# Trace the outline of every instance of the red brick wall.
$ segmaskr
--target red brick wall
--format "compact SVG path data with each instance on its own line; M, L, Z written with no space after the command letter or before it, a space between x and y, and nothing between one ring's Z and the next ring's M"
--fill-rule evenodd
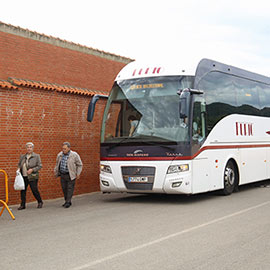
M57 154L61 151L63 141L70 141L72 150L79 153L84 164L81 178L76 182L75 194L85 193L99 190L98 182L99 164L99 139L100 121L104 107L105 102L100 100L93 123L86 122L86 117L89 100L89 97L68 94L51 91L37 90L22 88L18 90L6 90L0 89L0 124L1 128L0 143L0 168L4 169L8 173L9 181L9 198L11 203L19 203L19 192L13 190L13 186L18 160L21 154L25 154L25 142L32 141L35 145L34 151L40 154L43 166L40 172L40 179L39 184L41 195L44 200L63 196L62 194L59 181L54 178L53 171ZM0 196L2 200L4 195L3 189L4 179L1 175L1 187ZM30 191L28 193L28 201L34 200Z
M68 85L95 90L107 91L111 88L116 75L125 64L108 59L65 48L55 46L31 39L18 36L0 31L0 79L8 79L8 77L23 78L38 81L56 83L64 85Z
M0 168L7 171L9 179L9 198L10 204L16 204L20 202L20 192L13 189L13 185L19 156L25 153L25 142L32 141L35 145L35 152L41 155L43 167L40 172L39 188L43 200L55 198L63 196L61 190L59 181L54 178L53 171L57 154L61 150L63 141L70 141L72 150L79 153L84 164L81 178L76 182L75 195L99 190L98 176L99 172L99 155L100 127L105 101L99 100L95 113L94 122L90 123L86 121L86 116L90 97L47 90L42 90L22 87L17 90L0 89ZM112 60L52 45L7 33L0 32L0 79L6 80L10 77L21 78L43 82L56 83L95 90L108 91L111 87L116 75L125 63ZM4 199L4 177L0 174L0 199ZM29 188L27 195L27 202L34 200Z

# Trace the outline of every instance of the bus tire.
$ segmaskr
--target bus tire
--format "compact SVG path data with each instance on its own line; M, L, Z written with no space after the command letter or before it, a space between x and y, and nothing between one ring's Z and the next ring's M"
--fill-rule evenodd
M225 195L229 195L233 192L235 188L238 184L238 175L237 170L233 161L231 160L229 160L226 165L224 172L223 180L224 182L224 187L222 191L222 194Z

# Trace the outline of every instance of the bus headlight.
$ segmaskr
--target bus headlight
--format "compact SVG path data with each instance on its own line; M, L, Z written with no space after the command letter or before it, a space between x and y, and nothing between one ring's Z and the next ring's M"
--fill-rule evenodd
M168 171L167 169L167 174L169 174L181 172L188 171L189 169L189 165L187 164L183 164L179 165L173 165L169 166Z
M103 172L110 173L111 174L112 173L111 168L110 166L106 165L100 165L100 170Z

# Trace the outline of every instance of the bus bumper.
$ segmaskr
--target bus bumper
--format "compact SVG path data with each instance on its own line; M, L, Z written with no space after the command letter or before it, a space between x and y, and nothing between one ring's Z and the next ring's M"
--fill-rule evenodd
M156 181L154 184L153 189L144 190L140 189L128 189L124 184L122 178L117 185L115 180L112 174L105 173L101 172L99 176L100 180L100 190L104 193L121 193L125 192L132 193L156 193L179 194L192 194L192 189L191 172L184 172L172 174L165 174L162 181Z
M163 189L165 193L170 194L191 194L192 192L191 177L191 173L189 172L185 173L181 173L173 175L166 175L166 180L165 178Z
M112 176L101 173L99 176L100 180L100 190L105 193L116 192L121 192L117 187L114 181Z

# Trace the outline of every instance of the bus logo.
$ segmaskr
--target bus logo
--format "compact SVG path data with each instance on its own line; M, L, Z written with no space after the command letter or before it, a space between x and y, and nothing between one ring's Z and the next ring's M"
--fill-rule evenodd
M253 136L253 123L240 122L236 122L236 136Z
M136 150L132 153L127 153L126 156L131 157L148 157L149 155L148 153L144 153L143 150L139 149Z
M139 75L143 75L156 74L160 74L163 69L161 68L163 67L155 67L151 68L145 68L135 69L132 74L132 76Z
M136 150L135 149L134 154L139 154L143 153L143 150Z

